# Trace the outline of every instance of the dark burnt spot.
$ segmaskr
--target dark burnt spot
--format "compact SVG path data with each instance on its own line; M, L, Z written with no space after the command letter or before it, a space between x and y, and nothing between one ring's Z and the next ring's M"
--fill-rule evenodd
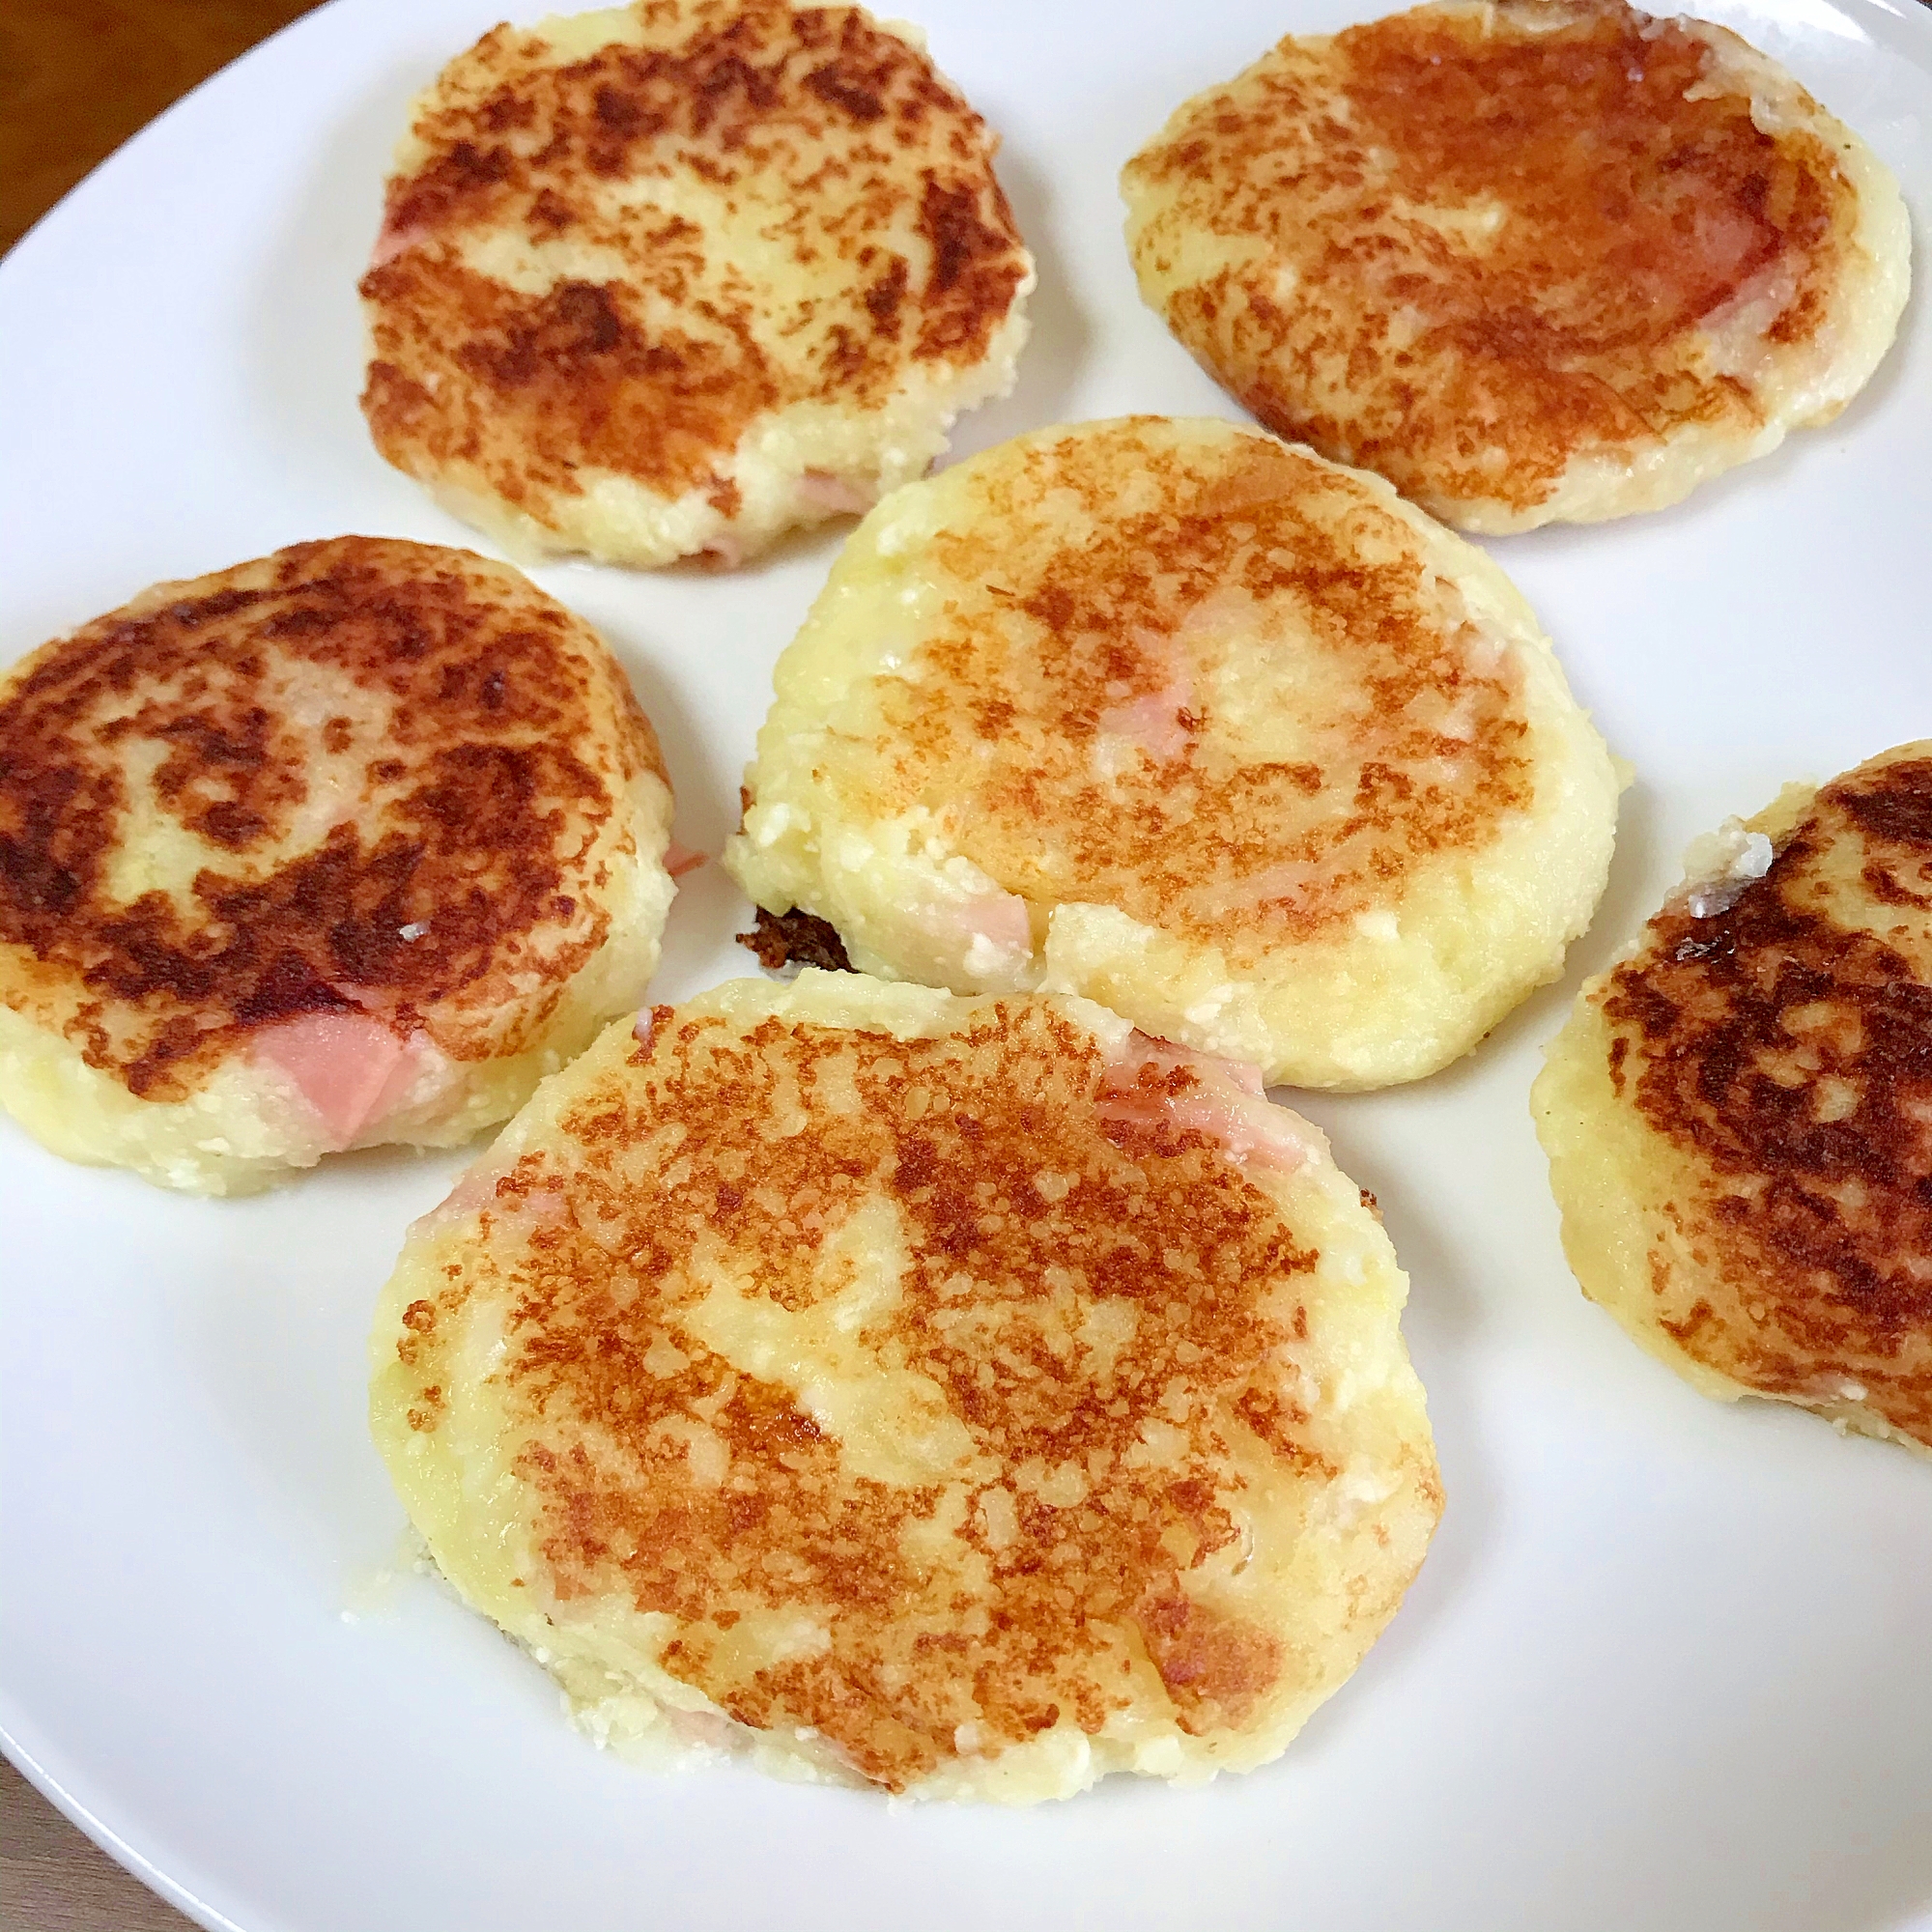
M1914 856L1921 862L1932 860L1932 760L1911 760L1881 767L1870 780L1841 782L1832 788L1831 799L1862 831L1872 838L1914 849Z
M1932 863L1932 761L1876 762L1825 788L1778 851L1771 868L1727 909L1702 921L1669 908L1654 921L1642 951L1613 974L1601 1002L1613 1030L1612 1072L1634 1081L1637 1108L1654 1130L1695 1156L1706 1182L1680 1209L1710 1235L1720 1260L1686 1346L1698 1358L1767 1393L1815 1397L1840 1375L1871 1385L1873 1404L1908 1432L1932 1439L1932 990L1921 968L1927 935L1922 917L1899 948L1833 915L1834 893L1855 893L1870 867Z
M603 914L557 918L570 826L586 835L613 810L610 785L576 752L599 671L522 609L541 594L458 552L349 537L290 550L235 571L255 586L108 616L36 653L0 696L0 941L39 963L34 992L12 991L11 1002L77 1042L88 1061L149 1098L180 1099L258 1029L306 1011L375 1010L404 1032L423 1026L453 1058L479 1057L509 991L506 943L521 942L558 983L603 941ZM351 756L360 731L381 732L384 747L352 811L302 847L287 844L308 801L314 747L280 706L290 689L359 694L370 713L330 715L318 735L326 755ZM168 887L123 901L114 885L128 838L202 840L201 860L148 846L170 872ZM632 704L636 758L656 764L646 729ZM473 689L443 675L452 665L477 676ZM401 927L424 926L415 944L400 943Z
M538 191L530 205L529 219L532 230L541 238L553 237L571 228L578 219L576 213L561 197L547 187Z
M918 226L930 246L932 258L923 302L925 312L920 331L920 353L933 358L966 359L968 350L976 354L1008 312L1023 273L1010 243L1014 225L1003 192L994 185L991 208L979 185L948 182L929 172L922 195Z
M885 273L865 291L863 300L876 329L887 335L895 334L898 328L900 309L906 296L909 272L905 259L895 255L892 259Z
M552 381L559 370L568 372L627 346L641 354L641 342L629 334L610 289L603 285L566 280L539 299L496 341L482 339L464 345L458 355L469 370L497 388L515 389Z
M821 99L838 107L861 125L869 125L883 119L887 110L877 92L848 75L836 64L828 64L811 71L805 78L804 86Z
M234 588L181 602L172 607L169 613L184 629L194 630L205 624L218 621L250 610L262 601L264 593L253 589Z
M737 935L738 942L751 950L767 970L776 972L789 965L817 967L829 971L849 972L853 970L838 929L829 922L797 908L780 915L761 907L755 909L754 930Z
M595 87L593 95L593 106L596 122L601 128L617 134L633 134L641 125L644 118L643 109L638 100L609 84Z
M932 248L931 287L942 292L954 288L980 248L984 229L980 218L977 196L928 179L922 201L920 224Z
M432 157L411 178L390 182L386 194L385 228L395 233L445 225L459 208L484 198L511 178L514 163L508 150L497 144L482 149L470 138L459 138ZM491 119L491 104L484 108L485 119Z

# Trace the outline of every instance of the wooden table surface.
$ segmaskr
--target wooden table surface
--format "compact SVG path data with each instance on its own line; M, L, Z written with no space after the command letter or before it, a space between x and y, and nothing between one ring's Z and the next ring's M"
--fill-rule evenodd
M170 102L258 41L308 10L315 0L8 0L0 13L0 250L5 250L95 165ZM0 1925L7 1932L190 1932L187 1921L102 1854L36 1793L11 1765L0 1759Z

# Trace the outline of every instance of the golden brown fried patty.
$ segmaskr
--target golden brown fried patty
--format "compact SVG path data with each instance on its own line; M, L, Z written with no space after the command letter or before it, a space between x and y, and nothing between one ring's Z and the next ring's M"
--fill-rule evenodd
M414 1228L373 1327L372 1424L400 1492L446 1576L558 1676L588 1727L611 1739L739 1747L784 1775L863 1778L896 1792L1022 1802L1071 1794L1114 1769L1193 1780L1268 1760L1360 1661L1418 1566L1441 1503L1423 1401L1397 1326L1406 1285L1380 1225L1310 1125L1262 1098L1255 1074L1151 1042L1089 1002L1036 997L997 1001L809 970L790 987L743 980L617 1028L537 1094L446 1206Z
M457 550L348 536L297 546L194 582L165 583L29 656L0 681L0 1100L59 1152L133 1166L166 1183L218 1193L258 1185L334 1148L392 1141L449 1145L504 1114L649 978L671 888L662 866L671 806L658 748L624 676L595 633L510 568Z
M1009 384L1033 269L992 169L993 137L907 30L884 27L856 7L795 7L782 0L653 0L655 4L495 30L449 66L412 110L373 263L361 284L373 342L363 407L381 452L470 520L524 550L582 550L618 561L654 565L702 549L735 561L787 527L864 508L942 451L952 415Z
M1580 1282L1645 1346L1712 1396L1761 1395L1804 1406L1861 1431L1932 1447L1932 741L1887 752L1813 793L1796 786L1731 837L1732 870L1690 883L1650 923L1633 956L1587 987L1537 1084L1533 1104L1564 1217L1564 1242Z
M1659 20L1612 0L1457 0L1321 37L1288 39L1236 79L1189 100L1125 170L1129 242L1144 294L1188 349L1271 428L1337 459L1377 469L1429 510L1466 528L1499 531L1662 507L1713 472L1775 447L1790 425L1828 421L1861 385L1889 345L1906 297L1910 232L1895 184L1868 149L1778 68L1722 28L1690 19Z
M1154 1034L1261 1065L1270 1081L1356 1088L1423 1076L1467 1049L1531 988L1553 977L1603 890L1614 827L1617 777L1525 602L1492 562L1367 476L1221 421L1137 417L1037 431L989 450L888 498L852 536L801 634L783 653L726 864L759 906L828 920L860 968L972 992L1043 985L1098 1000Z

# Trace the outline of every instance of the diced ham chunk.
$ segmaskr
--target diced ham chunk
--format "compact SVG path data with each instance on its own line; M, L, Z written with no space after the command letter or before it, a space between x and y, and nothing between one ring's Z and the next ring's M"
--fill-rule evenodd
M555 1187L541 1179L534 1186L512 1179L513 1172L496 1164L491 1154L464 1172L443 1201L412 1224L412 1232L424 1231L490 1208L502 1217L521 1217L541 1226L554 1225L567 1218L563 1196Z
M739 1728L728 1716L718 1712L688 1711L667 1706L663 1711L668 1727L679 1742L688 1746L713 1749L728 1749L740 1733Z
M1100 713L1096 721L1099 731L1123 738L1146 750L1156 760L1165 762L1184 753L1192 732L1180 715L1190 709L1191 686L1184 678L1148 696L1111 707Z
M1298 1170L1313 1151L1296 1116L1266 1101L1261 1069L1253 1065L1178 1046L1135 1031L1103 1075L1098 1105L1102 1122L1196 1132L1218 1144L1236 1165L1261 1167L1282 1176Z
M431 238L432 231L421 223L398 224L386 218L375 243L368 266L370 270L379 270L405 253L420 245Z
M942 904L927 914L923 922L928 931L950 952L957 950L968 973L980 978L1010 975L1031 958L1033 943L1031 923L1026 899L1014 894L997 893L963 901Z
M401 1102L418 1067L409 1044L383 1022L360 1012L309 1013L267 1028L254 1037L253 1055L284 1074L323 1123L331 1149L347 1148Z
M665 853L664 864L667 870L673 879L678 879L705 864L706 855L684 846L673 838Z
M862 515L872 507L877 498L874 494L830 471L810 468L802 473L798 487L798 497L805 505L831 515L854 514Z

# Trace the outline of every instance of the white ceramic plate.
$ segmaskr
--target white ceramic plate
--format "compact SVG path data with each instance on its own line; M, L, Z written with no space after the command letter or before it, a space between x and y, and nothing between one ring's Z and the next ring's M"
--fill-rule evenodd
M1407 1331L1431 1397L1450 1507L1427 1568L1381 1646L1276 1767L1191 1794L1128 1781L1032 1813L909 1806L724 1770L662 1779L601 1755L564 1724L547 1677L421 1578L382 1582L404 1521L364 1431L364 1322L407 1220L442 1193L453 1160L357 1156L261 1201L202 1204L58 1161L0 1123L0 1744L71 1815L207 1925L276 1932L629 1932L634 1928L1251 1928L1440 1932L1865 1932L1932 1922L1932 1467L1786 1410L1708 1405L1636 1351L1567 1276L1524 1099L1541 1040L1665 888L1692 833L1932 726L1926 549L1932 530L1932 305L1920 295L1872 388L1841 417L1659 517L1497 543L1614 747L1635 763L1608 900L1563 984L1529 1003L1473 1060L1413 1090L1310 1104L1350 1171L1378 1193L1414 1286ZM406 98L497 14L497 0L337 0L205 86L95 175L0 268L0 658L9 658L145 586L344 529L471 542L372 453L357 412L359 336L354 291ZM1236 70L1284 30L1342 24L1351 0L921 0L936 57L1005 136L1003 173L1042 272L1017 394L962 425L962 451L1039 423L1138 410L1235 413L1138 301L1121 241L1116 168L1183 96ZM605 629L665 737L687 843L718 849L770 677L837 545L832 535L736 579L549 568L541 582ZM1908 186L1923 264L1932 207L1932 16L1910 0L1721 0L1709 10L1779 58L1873 142ZM751 965L731 942L743 905L713 866L679 895L657 998L679 998Z

